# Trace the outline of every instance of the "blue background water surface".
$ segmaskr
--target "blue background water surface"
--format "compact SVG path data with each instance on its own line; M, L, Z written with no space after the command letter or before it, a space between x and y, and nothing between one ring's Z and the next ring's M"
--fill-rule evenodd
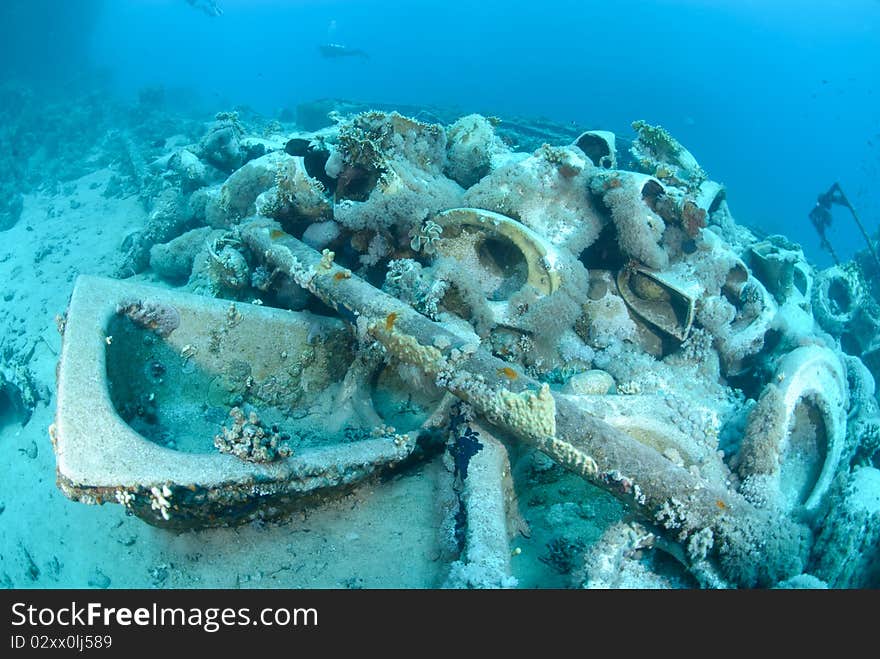
M642 119L665 126L693 152L712 177L728 185L730 205L738 221L768 232L782 232L801 242L812 259L827 264L806 216L818 192L839 179L873 233L880 222L877 184L880 125L877 96L880 73L880 3L875 0L649 0L531 2L523 0L468 2L425 0L217 0L225 14L213 19L179 0L3 0L4 35L0 75L47 81L97 68L109 74L119 95L133 98L145 85L184 89L212 112L243 103L270 115L304 101L327 96L386 103L433 104L498 115L540 116L628 133L631 120ZM848 216L837 211L831 241L845 259L864 244ZM372 58L322 59L317 47L328 40L367 50Z

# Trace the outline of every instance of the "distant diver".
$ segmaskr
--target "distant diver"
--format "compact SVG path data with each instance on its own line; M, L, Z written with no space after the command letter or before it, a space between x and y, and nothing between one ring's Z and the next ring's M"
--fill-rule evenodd
M353 49L336 43L320 44L319 49L323 57L327 58L358 57L368 60L370 57L368 53L360 49Z
M822 248L829 252L836 265L841 264L827 237L826 231L832 222L831 208L834 204L846 207L850 212L865 240L869 251L875 263L880 271L880 258L869 235L856 210L843 191L839 183L835 181L826 192L819 194L815 205L808 215L820 238Z
M212 17L217 17L223 14L223 10L217 4L216 0L185 0L189 5L202 11L206 14Z

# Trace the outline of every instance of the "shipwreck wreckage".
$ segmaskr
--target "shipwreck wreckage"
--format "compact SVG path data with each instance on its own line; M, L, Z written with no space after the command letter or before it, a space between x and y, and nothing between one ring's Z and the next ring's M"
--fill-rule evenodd
M125 270L155 272L172 287L80 276L63 322L56 419L51 429L60 488L72 499L89 503L115 502L152 524L179 530L268 519L316 503L375 474L438 456L424 447L438 442L455 480L459 550L448 586L513 586L510 562L516 504L506 446L528 446L625 503L633 518L614 523L585 554L581 586L609 587L646 552L665 552L701 587L764 587L812 579L836 586L878 585L880 415L874 393L879 314L858 268L843 264L820 272L783 236L758 237L732 220L721 185L709 179L692 154L661 128L636 121L636 138L626 150L612 132L586 131L561 145L521 150L495 120L469 114L444 127L389 112L369 111L343 117L311 133L248 135L235 113L221 113L200 142L165 155L149 165L157 187L149 224L126 245Z

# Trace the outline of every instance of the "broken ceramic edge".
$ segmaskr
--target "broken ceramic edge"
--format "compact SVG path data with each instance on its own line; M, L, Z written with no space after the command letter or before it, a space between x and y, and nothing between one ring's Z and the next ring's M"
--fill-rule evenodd
M722 184L710 180L706 180L701 183L695 196L695 202L698 207L704 210L709 216L718 209L726 198L726 189Z
M600 167L606 169L615 169L617 165L616 142L616 137L613 132L600 130L591 130L583 133L572 143L581 150L591 161L596 167Z
M560 272L557 268L566 258L553 244L520 222L502 214L478 208L455 208L438 213L433 219L442 229L441 238L436 249L438 255L449 256L451 244L465 227L483 233L482 241L477 249L489 239L501 239L511 244L522 256L527 266L526 284L530 285L541 295L549 295L559 289L562 282ZM511 310L508 300L486 300L496 325L524 330L518 315Z
M242 136L239 141L242 147L246 152L253 153L258 153L261 155L272 152L283 150L287 140L286 136L275 133L267 136L247 135Z
M384 467L392 466L408 458L416 442L395 442L382 438L303 450L290 457L263 464L248 462L224 453L188 453L161 446L135 431L118 413L111 399L107 369L108 328L118 315L119 304L135 298L179 310L182 324L195 323L207 334L205 315L223 319L230 311L227 301L90 276L79 276L71 297L57 374L57 410L52 432L58 486L69 499L94 504L114 501L153 525L175 528L195 528L241 523L265 514L281 513L277 508L294 505L302 496L324 494L356 483ZM299 313L245 304L236 309L244 325L249 318L259 322L269 319L292 329L308 321ZM174 328L167 338L182 330Z
M737 258L726 274L725 279L721 287L722 293L726 295L731 301L736 306L739 301L745 286L748 282L751 276L748 268L743 261Z
M771 236L765 240L751 246L749 252L750 261L755 274L774 296L781 305L792 298L803 310L810 310L813 281L812 269L806 261L802 251L798 246L781 244Z
M134 485L93 486L75 482L58 473L56 481L59 488L71 500L88 504L120 503L131 514L154 526L178 530L240 525L256 519L267 520L279 518L326 501L328 497L339 497L382 469L395 466L408 457L408 452L389 450L389 440L370 439L360 442L361 457L331 449L308 449L287 460L299 466L283 476L248 477L207 484L184 484L169 482L150 482ZM346 467L328 470L324 462L336 458L348 461Z
M737 285L734 290L738 289L734 305L737 309L737 315L719 334L717 348L724 364L727 375L739 375L746 370L745 360L763 349L765 336L770 329L779 309L775 300L768 290L754 277L750 275L741 285ZM747 285L757 294L757 313L750 317L739 318L739 312L746 305L740 298ZM731 273L738 269L734 268Z
M615 272L611 270L599 269L589 269L589 276L588 299L584 307L585 314L581 317L587 321L580 331L581 338L590 345L591 341L589 327L591 321L590 316L590 310L593 304L605 302L615 305L622 316L618 317L617 321L632 323L625 341L634 343L644 352L658 359L664 356L664 334L659 330L645 321L629 307L619 292Z
M617 289L629 308L643 320L681 342L687 339L693 324L695 312L695 297L692 292L678 283L674 276L651 270L642 266L635 265L623 268L617 274Z
M609 191L619 188L624 188L638 195L640 201L649 212L655 213L660 199L667 197L674 188L669 189L655 176L646 173L620 169L599 169L593 176L590 184L591 190L595 195L603 196ZM682 195L678 192L674 192L672 198L678 198ZM665 223L667 221L661 217Z
M652 175L639 172L632 172L624 170L619 170L620 177L625 181L624 185L630 185L638 189L641 198L648 208L654 210L658 198L669 194L667 187L660 179Z
M328 151L330 146L330 142L335 139L338 133L338 126L325 127L315 131L299 130L289 131L285 133L284 149L289 155L305 157L307 153L314 153L317 151Z
M327 130L314 133L300 132L288 134L287 140L284 145L284 152L291 156L302 158L302 163L307 175L317 180L324 179L328 176L326 172L326 165L333 152L330 145L325 141Z
M826 496L837 472L846 437L848 391L845 370L837 354L827 347L802 346L785 355L779 362L773 379L768 386L776 388L772 396L762 394L753 414L768 414L780 421L765 427L767 431L760 436L752 434L742 446L740 463L744 465L759 465L757 473L768 477L769 485L775 490L782 505L792 513L815 514ZM801 436L806 423L816 431L814 448ZM751 476L749 469L744 469L743 477ZM801 405L810 406L801 411ZM806 446L796 446L799 441Z

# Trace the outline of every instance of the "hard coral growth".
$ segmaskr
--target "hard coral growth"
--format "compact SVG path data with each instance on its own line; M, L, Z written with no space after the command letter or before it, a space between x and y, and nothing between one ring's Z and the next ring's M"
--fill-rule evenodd
M809 528L770 512L760 514L753 519L743 520L738 523L725 519L717 549L721 569L725 577L741 587L770 587L781 581L802 573L806 565L812 538Z
M441 125L428 124L403 116L398 113L365 112L340 126L338 139L340 150L347 165L361 168L367 171L381 172L391 160L400 159L409 161L422 169L438 172L445 164L446 133Z
M462 188L442 174L446 158L446 136L443 126L419 122L394 113L368 112L340 125L336 155L328 161L328 173L337 174L335 218L342 226L352 230L370 229L375 231L398 227L405 235L415 226L437 211L459 205Z
M123 301L116 308L117 314L126 316L139 326L153 331L160 336L167 337L180 325L180 315L177 309L170 305L150 301L139 300Z
M601 214L594 206L589 190L594 167L578 148L572 147L553 147L545 145L528 157L517 159L496 169L466 192L463 202L468 206L492 210L516 219L543 236L556 246L563 247L573 254L578 255L596 240L604 224Z
M705 172L699 165L693 155L686 149L661 126L654 126L642 121L636 121L631 125L638 135L631 149L633 155L643 171L673 185L680 185L694 192L707 177Z
M252 409L247 412L238 407L233 407L230 411L229 415L232 421L232 427L222 427L221 433L215 436L214 443L218 450L250 462L269 463L290 456L293 451L284 443L291 438L288 434L280 432L276 426L267 427L260 419L256 412Z
M198 155L213 166L223 171L230 172L241 166L245 157L241 142L245 131L239 120L238 112L221 112L216 115L215 121L204 136L198 146Z
M344 227L351 230L370 229L376 231L398 226L405 233L438 211L460 205L462 190L456 183L439 174L426 171L408 161L397 161L390 165L381 180L364 200L344 199L338 202L334 209L334 218Z
M261 215L277 219L286 229L295 230L303 223L330 221L334 213L324 185L318 180L309 176L301 158L288 157L274 160L274 185L263 192L255 200L255 209Z
M250 266L244 253L244 248L235 231L209 234L202 250L195 257L191 276L187 285L193 291L224 297L234 297L247 289L251 281Z
M666 227L662 218L653 211L645 201L644 192L647 184L635 175L624 173L617 173L609 177L597 177L593 179L592 186L595 193L599 194L610 212L612 220L617 230L617 239L621 249L625 254L652 268L663 269L668 265L668 255L660 244Z
M447 163L445 169L445 174L467 189L484 177L506 157L510 155L510 150L496 134L494 127L490 121L481 115L471 114L460 118L447 129Z
M230 174L221 187L219 203L231 223L254 214L255 210L255 203L259 196L275 184L280 172L294 158L282 152L274 152L250 161Z
M834 588L880 588L880 471L872 467L861 467L846 477L839 480L832 493L831 503L818 528L818 537L813 551L812 571Z

